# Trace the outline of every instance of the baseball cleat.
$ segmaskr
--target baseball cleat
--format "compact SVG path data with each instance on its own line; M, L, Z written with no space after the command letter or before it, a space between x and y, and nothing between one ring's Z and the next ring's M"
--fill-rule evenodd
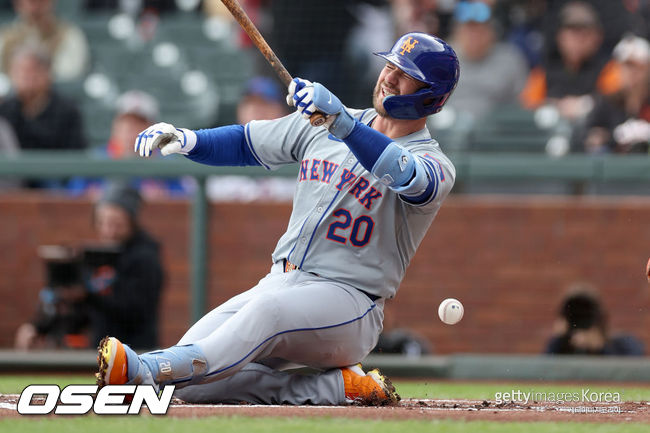
M96 374L97 384L100 387L107 385L125 384L128 380L128 363L126 351L124 346L116 337L104 337L99 343L97 359L99 370Z
M374 369L365 374L363 371L360 364L341 369L344 383L346 402L371 406L381 406L394 404L398 402L400 398L390 380L381 374L378 369Z

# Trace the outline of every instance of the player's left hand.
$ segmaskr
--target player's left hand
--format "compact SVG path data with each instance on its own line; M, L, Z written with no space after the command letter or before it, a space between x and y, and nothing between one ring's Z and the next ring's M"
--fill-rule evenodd
M354 127L355 123L354 119L347 111L339 99L320 83L313 83L309 81L298 78L294 78L290 84L288 89L287 102L291 105L295 106L305 119L309 119L316 111L326 115L325 128L337 138L342 139L348 136Z
M134 151L144 157L150 157L154 149L159 148L163 157L175 153L186 155L193 149L196 143L196 136L193 131L182 128L177 128L170 124L161 122L151 126L140 133L137 137L134 146Z
M286 97L286 101L289 106L293 106L298 107L297 103L298 99L296 97L296 92L300 91L307 87L313 87L313 83L307 79L294 78L290 83L288 87L288 93Z

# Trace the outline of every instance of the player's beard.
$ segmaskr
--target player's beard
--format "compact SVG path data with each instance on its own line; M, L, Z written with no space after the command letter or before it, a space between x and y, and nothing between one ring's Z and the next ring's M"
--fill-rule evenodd
M381 95L381 86L379 82L375 86L373 93L373 106L379 116L384 117L389 117L389 116L385 109L383 105L383 99Z

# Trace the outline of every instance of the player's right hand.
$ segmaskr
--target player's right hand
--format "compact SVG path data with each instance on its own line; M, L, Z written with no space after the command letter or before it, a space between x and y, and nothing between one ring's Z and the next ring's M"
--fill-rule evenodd
M351 132L355 125L355 120L348 112L340 100L320 83L312 82L298 78L294 78L291 82L288 88L287 102L291 102L302 115L304 119L309 119L314 113L318 112L326 116L326 120L323 125L331 134L340 139L346 138Z
M153 125L143 131L137 136L134 147L134 151L143 157L150 157L155 148L159 148L163 157L175 153L186 155L193 149L196 144L196 136L194 132L187 129L177 128L170 124L162 122Z

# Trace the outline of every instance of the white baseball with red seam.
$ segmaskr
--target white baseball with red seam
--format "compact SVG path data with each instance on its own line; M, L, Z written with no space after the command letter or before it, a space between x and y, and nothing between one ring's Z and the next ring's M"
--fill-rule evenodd
M456 299L452 298L448 298L442 301L438 309L438 314L441 321L446 324L451 325L458 323L462 319L464 312L464 308L461 302Z

